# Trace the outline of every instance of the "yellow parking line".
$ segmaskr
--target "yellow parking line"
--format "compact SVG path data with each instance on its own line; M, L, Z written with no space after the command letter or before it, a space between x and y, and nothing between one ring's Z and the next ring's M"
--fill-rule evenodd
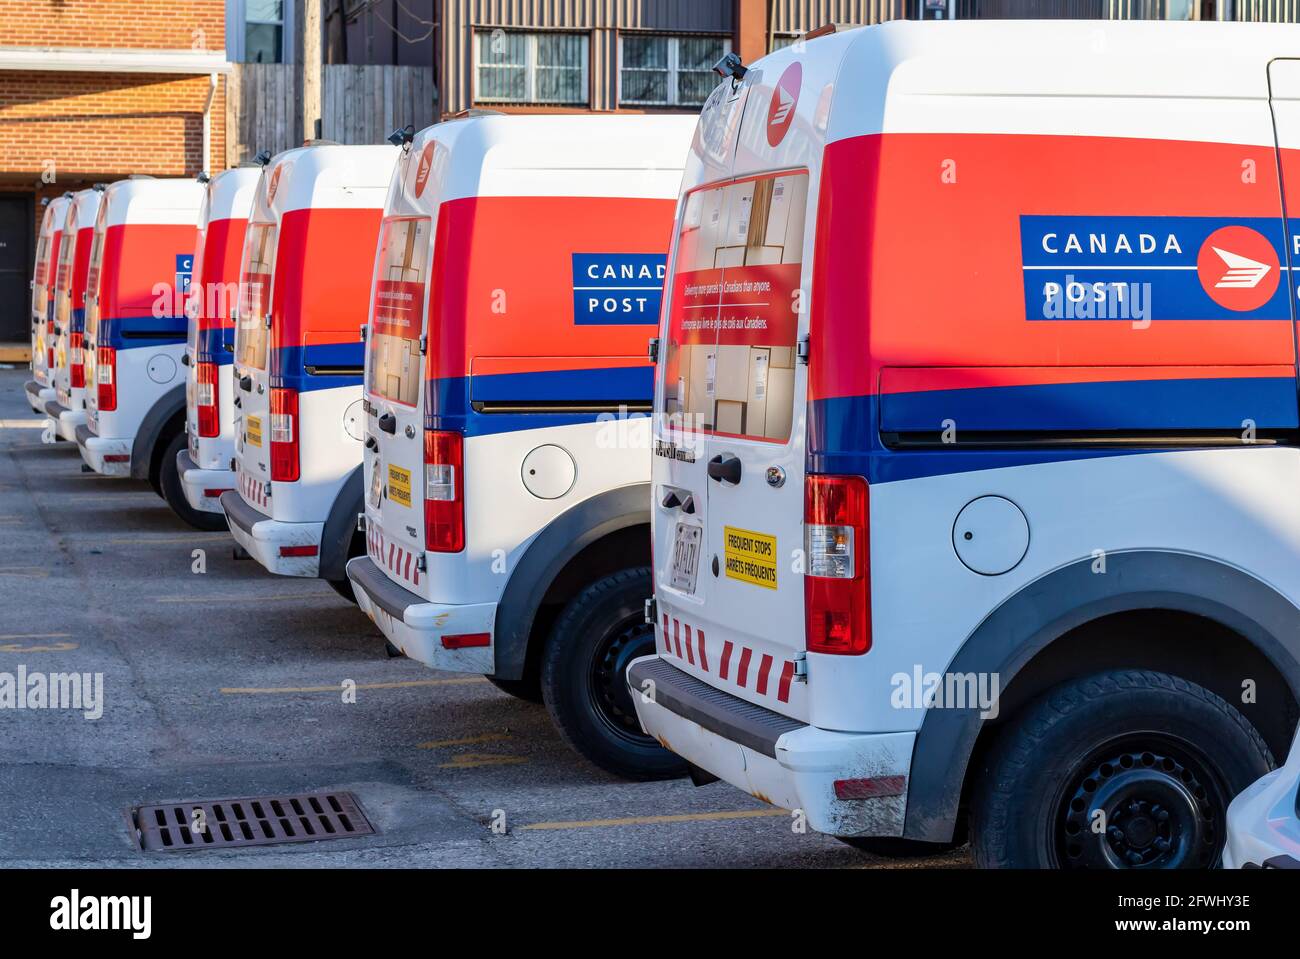
M46 424L46 420L36 420L0 419L0 428L14 429L18 428L27 429L38 429L43 428Z
M13 653L33 653L70 651L78 648L78 644L71 642L59 642L46 645L26 645L18 643L0 644L0 652Z
M522 830L558 830L621 826L714 821L764 817L789 816L789 811L778 808L765 808L761 809L722 811L706 813L667 815L574 821L545 822L526 824L516 828Z
M0 567L0 576L10 576L32 578L46 578L50 575L48 570L40 567Z
M486 682L486 678L479 676L450 679L436 679L363 684L357 684L354 688L358 690L369 690L454 685ZM238 687L221 688L219 692L223 694L286 694L324 692L339 693L343 687L339 684L324 686L285 687L270 688Z
M57 639L70 638L71 634L63 633L50 633L48 634L0 634L0 641L11 640L38 639Z
M472 768L493 765L525 764L530 761L524 756L496 754L481 754L469 753L456 756L448 762L439 764L439 768Z
M454 746L508 740L513 739L509 734L497 732L490 732L479 735L456 739L431 741L417 744L417 748L426 749L433 749Z

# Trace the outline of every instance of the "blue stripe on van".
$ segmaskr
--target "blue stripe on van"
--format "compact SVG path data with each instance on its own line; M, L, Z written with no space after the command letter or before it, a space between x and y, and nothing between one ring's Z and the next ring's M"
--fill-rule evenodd
M184 316L146 317L100 318L97 333L97 346L110 346L118 350L153 348L184 343L187 336L187 320Z
M361 385L362 381L361 371L364 363L364 343L354 342L281 347L273 350L270 359L269 381L271 388L286 388L304 392ZM307 367L342 369L355 369L357 373L308 374Z
M612 368L532 372L437 379L426 384L426 429L459 430L468 436L488 435L525 430L598 422L611 416L607 413L477 413L470 402L533 403L564 401L592 403L649 403L652 395L653 369L649 367L618 367Z
M1169 448L1088 449L1084 448L885 450L878 432L941 431L944 419L954 420L956 430L1106 431L1239 430L1249 418L1262 430L1295 429L1298 423L1296 384L1290 376L1039 385L958 390L824 399L810 402L808 425L809 470L819 472L863 475L877 483L1007 467L1163 451Z
M197 331L195 362L210 363L219 366L230 365L233 361L233 352L234 328L211 327Z
M953 419L958 430L1122 430L1241 429L1244 420L1252 420L1261 428L1287 429L1298 426L1296 384L1293 377L1247 377L1235 378L1110 381L972 388L882 394L880 401L880 424L883 432L941 430L944 420Z
M84 307L79 308L73 307L70 312L69 333L84 333L85 323L85 311Z

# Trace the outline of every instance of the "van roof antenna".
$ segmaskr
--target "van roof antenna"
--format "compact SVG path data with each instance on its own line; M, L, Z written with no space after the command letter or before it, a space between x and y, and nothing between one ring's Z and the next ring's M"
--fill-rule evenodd
M252 159L252 162L264 167L269 163L273 156L270 150L264 149L256 154Z
M211 176L205 171L201 171L197 174L196 179L199 184L206 184L210 182Z

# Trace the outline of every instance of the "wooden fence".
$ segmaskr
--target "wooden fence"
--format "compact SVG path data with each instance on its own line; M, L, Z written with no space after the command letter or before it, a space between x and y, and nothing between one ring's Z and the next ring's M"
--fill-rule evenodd
M348 144L381 143L394 128L411 123L418 129L435 122L435 93L432 68L383 65L324 65L323 70L322 113L322 138ZM302 144L301 67L296 65L247 63L235 65L227 107L227 166L235 165L266 148L273 153Z

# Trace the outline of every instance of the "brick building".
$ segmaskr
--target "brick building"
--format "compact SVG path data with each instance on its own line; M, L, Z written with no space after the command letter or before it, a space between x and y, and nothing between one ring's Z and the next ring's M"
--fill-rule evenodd
M193 0L181 5L167 0L0 0L0 343L26 342L28 287L41 199L136 173L164 176L193 176L206 167L223 165L225 132L224 79L229 70L225 52L225 0Z

